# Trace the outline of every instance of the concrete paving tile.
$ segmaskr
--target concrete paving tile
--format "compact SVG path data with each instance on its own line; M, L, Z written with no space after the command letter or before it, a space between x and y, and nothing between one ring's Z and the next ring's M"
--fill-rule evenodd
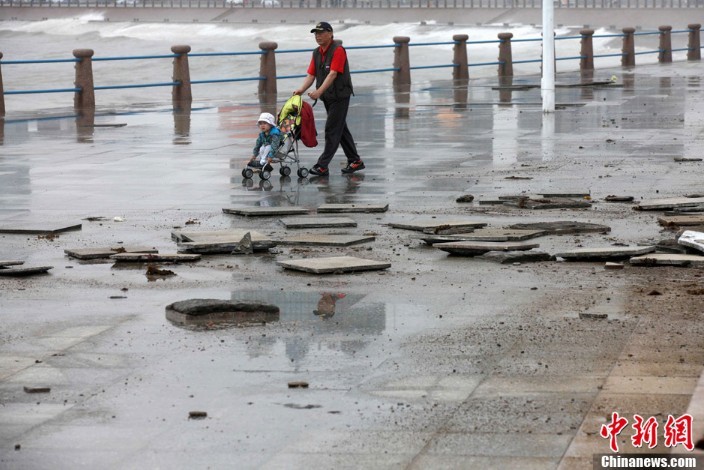
M543 470L556 467L559 461L557 458L544 458L522 457L518 458L508 457L487 457L434 455L424 454L414 459L413 464L407 469L418 470L424 469L445 470L463 470L472 469L495 470L517 469L526 470Z
M323 450L318 453L304 453L286 452L278 453L259 467L263 470L278 470L283 468L292 469L317 468L322 469L357 469L361 468L385 470L402 470L407 469L413 460L414 454L360 453L327 453Z
M321 228L333 228L356 227L357 223L355 220L347 217L290 217L278 220L287 229Z
M359 203L349 204L331 204L329 203L320 205L317 209L317 213L374 213L387 212L389 205L387 204L363 204Z
M555 256L570 261L574 261L583 260L587 261L602 260L614 260L625 259L650 253L655 251L655 246L648 246L644 247L638 246L636 247L593 247L581 248L555 253Z
M386 262L359 258L350 256L339 256L337 257L315 258L308 258L295 260L277 261L278 265L286 269L301 271L316 274L327 274L376 270L381 270L389 268L391 264Z
M424 453L431 454L463 456L512 457L541 458L545 457L558 458L562 456L567 449L572 438L572 434L539 434L493 433L490 429L486 432L478 433L441 433L433 438L425 448Z
M433 247L449 253L453 255L464 256L478 256L493 251L515 251L530 250L541 246L535 243L515 242L494 242L472 241L460 241L458 242L452 242L436 243L432 245Z
M609 376L606 380L603 389L604 393L622 393L627 394L638 393L661 394L686 394L690 397L696 385L697 379L692 377L659 377L625 376Z
M640 202L636 207L637 209L646 211L653 210L662 210L699 205L704 203L704 197L700 197L698 198L666 198L645 200Z
M12 451L5 454L0 454L0 464L4 470L15 470L38 469L50 467L57 470L69 470L99 468L138 468L121 465L125 459L124 453L118 450L112 451L96 451L86 450L79 452L68 449L52 449L48 450L28 448L27 444L20 442L22 446L21 451Z
M535 393L562 393L597 394L604 382L604 378L600 377L578 376L557 376L549 378L543 377L517 376L501 377L492 376L483 381L474 391L473 397L479 398L499 395L504 396L517 396Z
M617 411L622 415L629 415L638 414L644 417L672 414L673 416L683 414L686 410L689 404L690 396L678 394L651 394L647 393L639 394L626 394L602 393L595 398L589 414L601 417L610 417L612 412Z
M0 409L0 425L17 425L34 426L45 422L55 418L64 412L70 409L72 405L46 403L36 404L36 400L32 403L6 403Z
M369 454L400 455L415 454L421 450L432 437L432 433L388 430L376 430L371 429L360 435L358 431L342 431L338 430L326 431L311 431L300 436L301 437L281 451L287 453L317 454L322 451L329 454Z
M681 266L698 268L704 266L704 256L684 254L666 253L652 253L646 255L633 257L629 259L630 264L637 266Z
M272 216L289 215L306 214L310 212L310 210L303 207L293 206L283 207L276 207L256 206L254 207L238 207L224 208L222 209L223 213L239 215L251 217L262 216Z
M82 224L80 223L52 223L30 222L13 222L0 225L0 233L13 234L35 234L39 235L46 234L56 234L71 231L81 230Z
M308 235L303 235L287 237L279 241L279 244L284 245L322 246L348 246L371 242L375 240L375 236L365 236L334 234L306 234Z
M610 375L615 376L639 376L662 377L699 377L703 369L703 365L696 363L682 363L678 361L668 362L654 362L649 360L629 359L620 358Z

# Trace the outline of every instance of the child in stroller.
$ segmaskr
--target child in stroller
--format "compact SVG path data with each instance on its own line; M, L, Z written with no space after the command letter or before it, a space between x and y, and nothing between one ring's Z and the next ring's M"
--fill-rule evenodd
M254 154L246 168L242 170L242 176L247 179L252 177L254 173L258 172L261 179L268 180L273 170L272 164L280 164L279 173L283 176L289 176L292 170L288 165L294 163L297 167L297 175L301 178L305 178L309 172L307 168L301 166L298 151L298 139L302 140L305 146L312 147L317 145L315 126L311 106L303 101L300 95L294 95L286 101L279 114L278 121L278 128L275 124L274 116L268 113L261 113L258 123L261 131L254 149ZM305 122L303 117L308 116Z

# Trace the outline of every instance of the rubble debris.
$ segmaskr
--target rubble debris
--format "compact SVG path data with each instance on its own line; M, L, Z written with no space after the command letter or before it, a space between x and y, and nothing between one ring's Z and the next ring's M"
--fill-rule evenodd
M153 265L148 265L146 272L147 277L159 277L174 276L177 274L171 270L163 269Z
M674 216L658 217L658 223L663 226L668 227L691 226L704 225L704 214L699 215L690 215Z
M153 254L149 253L116 253L109 257L117 262L171 262L173 263L197 261L201 259L201 254L163 254L157 253Z
M509 206L534 210L547 209L569 209L588 208L592 205L590 201L565 198L547 198L535 199L525 197L517 200L505 201L504 205Z
M348 246L365 243L373 242L376 238L373 236L363 236L334 234L306 234L278 240L278 243L282 245L294 245L317 246Z
M251 238L252 251L263 251L276 246L276 242L270 239L257 231L240 229L228 229L230 230L195 232L188 232L174 231L170 234L177 243L179 253L216 254L229 254L243 249L242 242L248 233Z
M245 216L271 216L294 215L308 214L310 210L303 207L294 206L284 207L269 207L256 206L252 207L242 207L224 208L222 209L223 213Z
M39 393L50 393L51 389L50 387L25 386L23 388L24 392L32 394Z
M553 222L521 223L510 225L509 228L527 230L542 230L550 234L557 235L587 233L608 233L612 230L607 226L598 224L572 221L557 221Z
M704 204L704 197L693 198L687 197L682 197L678 198L672 198L649 200L643 201L633 208L636 210L641 210L645 211L654 210L671 210L676 208L689 207Z
M463 241L459 242L434 243L433 247L449 253L452 255L465 256L477 256L482 255L491 251L524 251L539 247L539 244L534 244L518 242L486 242Z
M677 243L684 246L692 248L700 252L704 252L704 233L696 231L691 230L687 230L679 237Z
M700 268L704 266L704 256L685 254L657 253L653 253L642 256L632 257L629 261L631 265L640 266L669 266L692 267Z
M281 219L278 221L283 224L288 229L319 228L333 228L356 227L357 223L353 219L346 217L289 217L291 218Z
M292 403L288 403L283 405L284 406L288 408L297 409L311 409L320 408L323 406L319 405L315 405L311 404L305 405L301 405Z
M475 229L484 227L488 225L487 223L479 222L451 220L441 221L434 219L418 219L405 222L390 222L388 225L393 228L417 231L434 234L447 234L471 232Z
M269 322L279 321L280 310L278 306L257 302L239 302L216 299L190 299L173 303L165 307L167 320L179 325L199 325L214 326L220 324L226 325L265 324Z
M59 224L23 222L18 222L14 225L10 225L0 226L0 233L11 234L28 234L45 235L56 234L69 231L81 230L82 224L63 225Z
M379 213L388 211L389 204L322 204L317 209L317 213Z
M254 253L254 249L252 239L250 232L247 232L240 241L240 242L233 247L231 254L250 254Z
M579 314L579 318L581 319L594 320L606 319L608 318L608 314L604 313L596 313L584 312L580 312Z
M538 192L537 194L546 198L590 198L591 196L590 191L581 191L583 192L576 191L568 192Z
M548 253L538 250L532 250L520 251L490 251L480 256L480 258L498 262L501 264L550 261L554 260L554 257Z
M654 252L656 247L652 246L619 247L601 247L579 248L555 254L556 257L562 258L568 261L594 261L621 260L630 258L634 256L642 255Z
M466 194L468 195L463 195L459 197L455 200L458 203L470 203L474 201L474 196L470 194Z
M0 268L5 268L11 266L23 265L25 261L19 260L0 260Z
M691 157L674 157L674 161L677 162L700 162L704 159L701 158Z
M188 419L203 419L207 417L207 412L203 411L189 411Z
M632 196L626 196L608 195L603 199L607 202L630 202L634 201L634 197Z
M292 382L288 382L288 388L309 388L309 386L308 382L302 381L290 381Z
M317 274L332 274L363 271L388 269L391 265L390 263L381 261L371 260L348 256L341 256L337 257L311 258L283 261L278 261L277 264L286 269L294 270Z
M624 265L623 263L613 262L606 262L604 267L608 270L619 270L624 269Z
M111 247L82 248L70 249L65 249L64 252L67 256L78 259L84 260L108 258L118 253L158 253L157 249L153 247L139 246L115 246Z
M10 267L0 269L0 276L16 277L27 276L38 274L42 274L46 273L54 267L52 266L42 266L26 267L24 266L20 268Z

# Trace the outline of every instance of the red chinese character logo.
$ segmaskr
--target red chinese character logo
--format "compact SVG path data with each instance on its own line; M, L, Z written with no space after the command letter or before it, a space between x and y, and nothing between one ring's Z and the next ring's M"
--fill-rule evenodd
M672 415L668 415L668 418L664 428L665 442L665 447L674 447L679 444L683 444L685 448L689 451L693 450L694 447L692 439L692 415L686 414L676 419Z
M628 422L626 418L620 417L617 412L612 412L612 419L610 423L602 425L600 431L601 437L606 438L610 438L610 447L613 452L618 452L617 437L623 429L627 426Z
M633 446L640 448L643 443L647 443L650 449L656 447L657 443L657 432L658 424L655 417L651 417L646 421L639 415L635 414L634 417L635 423L631 426L636 432L631 438Z

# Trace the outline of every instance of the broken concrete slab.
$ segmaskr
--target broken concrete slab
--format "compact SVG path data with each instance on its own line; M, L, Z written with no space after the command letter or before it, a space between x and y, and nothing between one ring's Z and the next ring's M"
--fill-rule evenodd
M357 203L353 204L323 204L318 207L317 212L320 213L376 213L387 212L389 205L387 204L362 204Z
M215 299L191 299L173 303L165 307L166 318L173 323L180 325L211 325L224 324L225 326L279 321L280 309L274 305L256 302L239 302Z
M175 231L171 233L172 238L178 243L178 251L188 253L212 254L221 253L230 253L241 248L241 243L248 232L251 238L252 248L255 251L262 251L276 246L276 242L273 240L256 231L244 229L228 229L226 230L197 232Z
M548 198L536 199L526 198L508 201L504 201L504 205L509 206L534 210L549 209L572 209L591 208L591 201L583 200L574 199L553 197L555 198Z
M348 246L371 242L375 240L375 236L340 235L336 234L305 234L279 240L279 244L284 245L326 246Z
M490 242L468 241L463 241L459 242L433 243L433 247L449 253L453 255L464 256L477 256L482 255L491 251L524 251L539 247L539 244L524 243L518 242Z
M5 268L11 266L15 266L24 264L24 261L18 260L0 260L0 268Z
M615 247L598 247L580 248L554 254L555 256L570 261L599 261L627 259L636 256L651 253L655 251L655 246Z
M548 253L538 250L528 250L526 251L490 251L480 256L480 258L498 262L502 264L549 261L554 260L554 257Z
M149 253L116 253L109 257L117 262L171 262L173 263L197 261L201 259L201 254L163 254L157 253L153 254Z
M365 259L349 256L340 256L338 257L311 258L283 261L278 261L277 264L283 268L317 274L343 273L373 270L381 270L389 268L392 264L385 262Z
M10 225L4 225L0 226L0 233L11 234L34 234L41 235L56 234L69 231L81 230L82 224L59 224L30 222L17 222Z
M83 260L107 258L118 253L158 253L157 249L153 247L129 246L116 246L112 247L81 248L75 249L65 249L64 252L67 256L74 258Z
M626 196L608 195L603 199L607 202L631 202L634 200L634 196Z
M546 198L587 198L591 195L590 191L565 191L561 192L557 191L551 192L541 192L535 193Z
M34 267L23 267L19 268L15 267L11 267L0 269L0 276L17 277L34 275L47 273L50 269L53 269L53 266L36 266Z
M624 265L623 263L615 262L606 262L604 266L606 270L619 270L624 269Z
M690 157L674 157L674 161L677 162L700 162L704 160L702 158Z
M647 255L630 258L629 263L635 266L669 266L692 267L700 268L704 266L704 256L685 254L663 253L653 253Z
M704 225L704 214L698 215L667 216L658 218L658 223L664 227L693 226Z
M689 198L687 197L683 197L679 198L671 198L648 200L640 202L635 208L637 210L641 210L645 211L652 210L671 210L675 208L688 207L704 204L704 197Z
M434 219L414 219L403 222L390 222L388 225L393 228L417 231L433 234L444 234L465 233L487 226L487 223L479 222L456 220L449 220L445 221Z
M546 231L536 230L525 230L494 228L483 228L467 233L461 233L446 235L437 235L429 234L416 237L429 244L457 241L490 241L494 242L513 241L521 241L545 235Z
M293 215L307 214L311 211L303 207L294 206L286 207L273 207L251 206L246 207L222 208L223 213L246 216L270 216Z
M696 231L686 230L678 239L678 244L684 246L689 247L701 252L704 252L704 233Z
M527 230L541 230L553 235L588 233L607 233L611 231L611 228L607 226L598 224L572 221L556 221L552 222L522 223L510 225L509 228Z
M357 223L353 219L345 217L290 217L292 218L280 219L280 222L288 229L319 228L333 228L356 227Z

